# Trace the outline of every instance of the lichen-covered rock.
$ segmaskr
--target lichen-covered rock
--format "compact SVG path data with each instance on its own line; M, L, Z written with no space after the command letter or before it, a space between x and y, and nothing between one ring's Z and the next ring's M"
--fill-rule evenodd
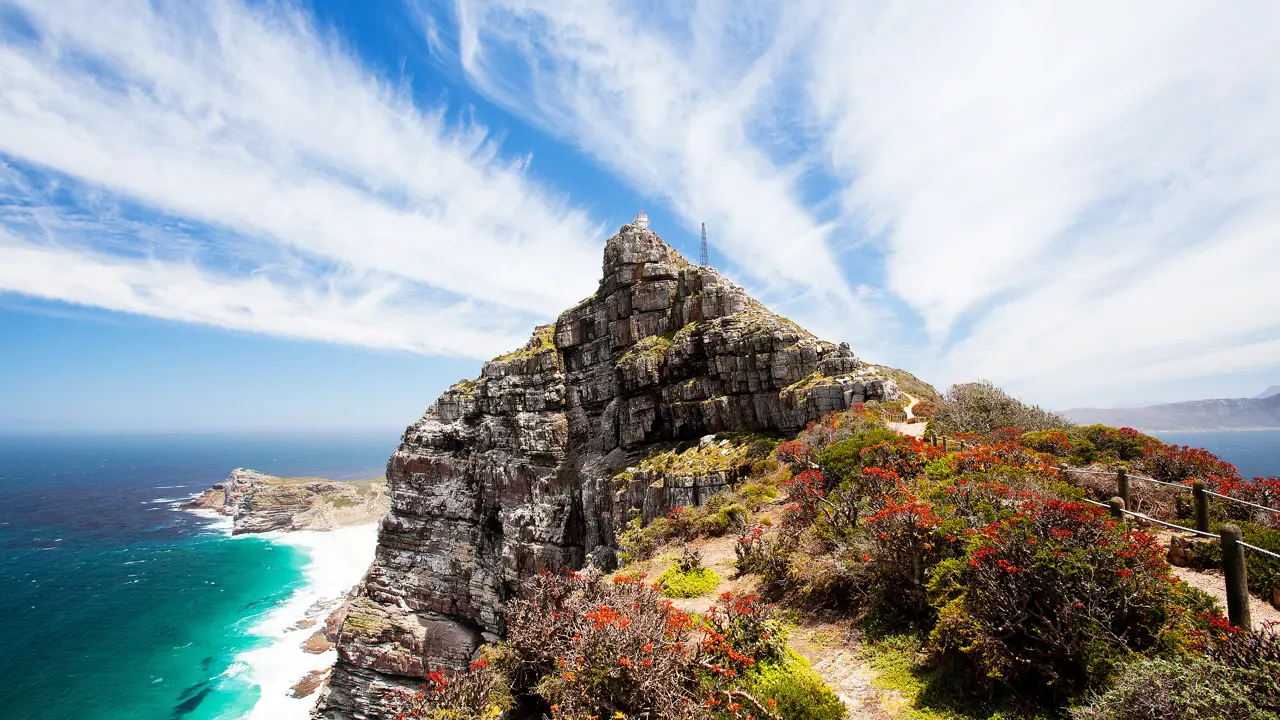
M554 325L539 327L525 347L486 363L478 380L454 384L409 428L387 466L393 507L381 526L376 558L340 632L338 662L317 712L324 717L383 717L379 700L387 687L411 683L438 665L462 666L480 644L503 634L503 604L518 591L520 581L539 571L582 567L587 560L608 563L625 510L693 503L737 479L731 470L661 481L662 498L641 489L657 481L645 477L619 492L613 476L651 452L656 444L730 430L796 431L827 412L845 409L857 402L894 399L899 393L893 380L870 374L848 348L821 341L790 321L773 314L711 268L692 265L649 230L627 224L605 244L603 274L596 294L561 314Z

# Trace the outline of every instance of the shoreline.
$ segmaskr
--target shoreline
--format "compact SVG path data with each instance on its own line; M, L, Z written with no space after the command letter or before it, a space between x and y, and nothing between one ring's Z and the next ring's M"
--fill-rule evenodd
M302 584L283 601L261 615L243 618L252 623L244 633L257 641L255 646L236 655L222 675L245 683L245 692L256 692L257 696L251 708L240 716L241 720L306 720L315 706L319 686L299 699L292 695L293 688L305 678L319 675L324 681L337 658L336 649L330 648L320 653L309 652L302 647L360 580L372 562L377 542L378 522L341 527L330 530L275 531L233 535L233 517L208 509L191 508L183 510L209 521L208 529L223 535L229 541L253 537L300 551L307 557L300 567Z
M316 702L316 690L300 698L292 697L291 689L312 672L327 673L337 659L337 651L331 648L319 654L308 652L301 647L363 576L373 559L377 538L377 522L322 531L269 532L258 536L273 542L302 550L309 557L302 568L303 586L249 629L249 634L266 639L266 644L241 653L235 661L244 664L246 680L259 690L258 700L246 717L251 720L306 719ZM315 621L315 626L298 627L302 620Z

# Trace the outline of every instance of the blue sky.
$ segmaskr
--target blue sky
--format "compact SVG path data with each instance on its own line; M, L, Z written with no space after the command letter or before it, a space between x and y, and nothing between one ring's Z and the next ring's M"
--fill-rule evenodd
M849 341L864 358L907 368L940 386L981 376L1053 408L1253 394L1280 378L1280 75L1280 5L1243 1L1225 15L1212 3L823 3L498 0L474 2L0 0L0 431L404 427L443 389L595 289L603 240L641 208L675 248L695 255L699 223L708 223L713 263L761 299L827 339Z

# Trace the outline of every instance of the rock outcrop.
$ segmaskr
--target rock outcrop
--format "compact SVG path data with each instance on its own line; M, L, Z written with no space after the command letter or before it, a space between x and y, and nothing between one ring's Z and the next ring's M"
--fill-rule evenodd
M383 718L379 700L386 687L410 683L440 665L462 666L480 645L503 634L503 603L517 592L521 580L541 570L612 564L620 520L646 503L645 491L615 484L615 474L645 458L657 444L731 430L794 432L825 414L864 401L893 399L899 393L893 381L875 374L845 346L821 341L790 321L773 314L711 268L692 265L643 226L627 225L607 242L598 292L560 315L555 324L537 328L527 346L486 363L479 379L454 384L407 431L387 467L393 507L381 526L376 559L343 624L338 642L339 658L317 712L326 718ZM734 478L721 474L720 486Z
M233 534L256 533L278 530L329 530L337 527L376 522L388 512L389 502L386 483L378 481L339 482L316 479L287 479L241 468L232 471L226 480L214 485L192 501L183 505L183 509L215 511L234 518Z

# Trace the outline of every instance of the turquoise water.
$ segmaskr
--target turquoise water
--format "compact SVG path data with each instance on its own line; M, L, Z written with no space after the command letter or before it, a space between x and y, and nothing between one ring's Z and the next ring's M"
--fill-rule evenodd
M301 586L305 554L294 548L253 537L230 538L215 522L175 509L179 500L223 478L233 467L246 466L283 475L321 475L342 480L378 476L397 439L395 432L327 437L184 437L0 438L0 613L5 629L0 635L0 716L25 719L60 718L237 718L254 705L258 691L239 674L235 656L265 641L246 631Z

